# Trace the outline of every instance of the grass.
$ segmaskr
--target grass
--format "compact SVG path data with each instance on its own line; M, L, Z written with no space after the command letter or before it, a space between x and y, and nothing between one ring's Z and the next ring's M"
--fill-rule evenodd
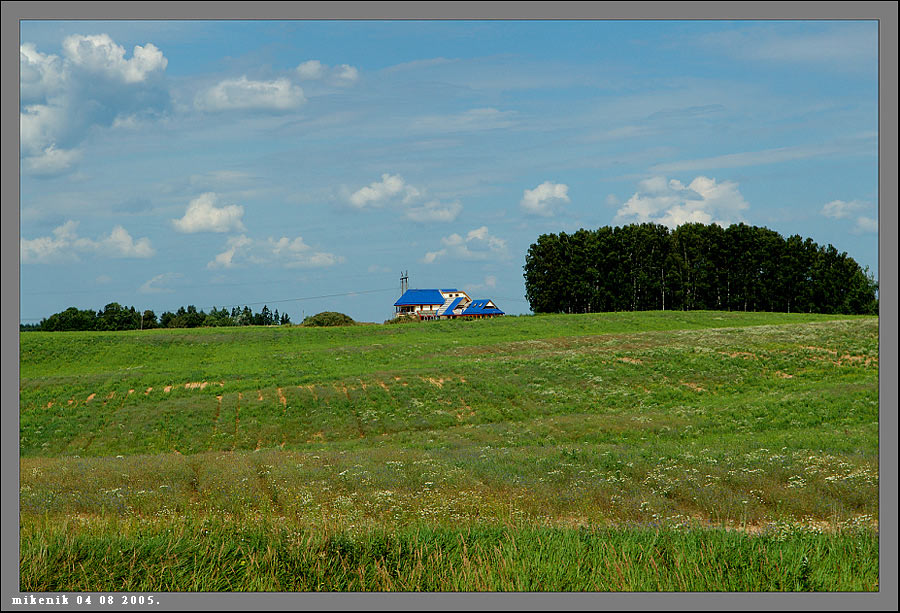
M877 590L878 462L878 319L795 314L663 312L502 318L496 320L322 329L294 327L148 331L131 333L31 333L20 336L20 502L22 522L22 590L38 591L48 585L103 586L96 589L311 590ZM268 542L248 570L214 557L245 550L243 539ZM92 577L84 558L118 569L108 577ZM114 551L133 552L146 571L115 558ZM355 557L333 556L334 542L349 543ZM166 555L175 551L191 565L168 568ZM389 564L391 548L421 553ZM469 551L469 568L451 544L459 542ZM579 569L554 570L574 555ZM280 566L307 570L282 577Z
M827 535L811 532L776 532L756 537L733 531L628 529L624 530L490 525L456 528L423 525L355 531L306 528L263 521L226 523L190 519L173 522L111 521L86 525L74 519L64 523L36 520L23 530L22 573L29 577L29 591L53 592L158 591L664 591L698 592L721 591L876 591L878 540L872 532L856 530Z

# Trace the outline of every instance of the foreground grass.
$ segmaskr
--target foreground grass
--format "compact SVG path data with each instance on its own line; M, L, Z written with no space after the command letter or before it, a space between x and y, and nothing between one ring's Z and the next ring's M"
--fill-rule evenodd
M94 521L43 522L27 521L22 534L21 572L23 591L536 591L874 591L878 589L878 539L872 532L859 530L830 534L785 530L754 536L725 530L573 529L487 525L453 528L423 525L389 528L315 530L282 524L183 520L174 522Z

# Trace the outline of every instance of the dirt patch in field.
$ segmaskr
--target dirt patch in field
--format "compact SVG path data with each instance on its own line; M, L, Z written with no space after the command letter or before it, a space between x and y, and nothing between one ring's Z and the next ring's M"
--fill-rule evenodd
M325 436L323 431L318 432L311 436L311 438L307 440L308 443L312 442L321 441L325 441Z
M642 365L643 363L641 360L633 358L627 357L620 357L616 359L621 362L639 365Z
M129 389L128 391L128 395L130 395L134 393L136 391L133 389Z
M838 359L835 363L839 366L843 366L847 363L854 365L861 364L867 367L874 362L877 366L878 358L867 356L845 354Z
M444 383L453 380L449 378L432 378L428 377L422 379L422 380L430 383L438 388L442 388Z
M788 379L793 378L793 375L780 371L776 371L775 374L777 377Z
M171 385L167 385L169 386L164 387L163 391L164 393L168 393L172 390L173 386Z
M287 400L283 392L282 388L277 388L277 393L279 400L281 403L283 407L284 411L286 411Z
M145 392L145 395L149 395L150 393L153 389L153 387L148 387Z
M109 393L109 395L105 398L108 400L114 398L115 394L115 392L113 391Z
M264 398L263 397L261 390L258 389L258 401L263 401Z
M725 355L732 358L738 358L754 360L758 359L757 355L751 352L718 352L722 355Z
M96 397L96 393L92 393L86 398L86 402L90 402L92 400Z
M379 385L386 391L390 390L389 389L385 383L384 381L378 381Z
M51 408L54 404L51 400L47 405L46 408Z
M706 389L702 387L695 383L691 382L681 382L681 384L693 390L698 392L702 392Z

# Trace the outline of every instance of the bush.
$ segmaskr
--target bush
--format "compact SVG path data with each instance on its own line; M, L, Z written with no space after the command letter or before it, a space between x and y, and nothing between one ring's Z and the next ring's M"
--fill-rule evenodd
M352 318L342 313L334 312L322 312L315 315L309 316L304 319L301 325L309 327L323 327L340 326L355 325L356 323Z
M416 317L409 317L403 316L405 317L395 317L391 319L384 321L384 324L391 324L414 323L419 323L420 320Z

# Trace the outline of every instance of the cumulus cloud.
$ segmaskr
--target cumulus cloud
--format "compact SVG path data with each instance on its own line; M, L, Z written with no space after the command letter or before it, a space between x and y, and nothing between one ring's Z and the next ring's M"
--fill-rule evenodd
M324 65L319 60L309 60L298 65L296 69L298 76L302 79L311 80L320 79L325 75L326 69Z
M851 217L855 213L865 208L865 204L855 200L848 202L838 200L834 200L823 205L822 214L833 219L843 219Z
M217 208L215 205L218 198L214 192L208 192L199 196L190 202L183 217L179 219L173 219L172 224L178 232L186 233L207 232L226 232L234 230L243 230L244 226L241 219L245 210L241 206L232 204Z
M338 82L346 84L351 84L357 81L359 77L358 69L352 66L346 64L342 64L335 70L335 78Z
M405 217L413 221L426 223L431 222L453 222L464 208L458 200L446 203L434 198L419 205L426 196L426 190L409 184L399 175L384 173L380 181L374 182L353 192L345 191L346 200L351 206L359 210L389 206L402 210Z
M52 176L62 174L73 168L82 157L80 150L69 150L59 149L51 145L34 155L23 158L22 163L23 170L28 174L39 176Z
M195 99L195 107L201 110L212 111L247 110L251 109L285 111L297 108L306 101L303 90L285 78L268 81L255 81L243 76L237 79L227 79L198 94Z
M854 234L873 233L878 233L878 222L875 218L860 214L875 209L872 205L857 200L853 200L848 202L840 200L834 200L825 204L822 209L822 214L827 217L834 219L851 219L855 218L855 223L850 231Z
M106 33L97 35L73 35L65 38L62 45L64 54L69 61L87 71L100 74L129 83L143 82L151 73L162 72L166 68L168 61L157 47L150 42L143 46L138 45L134 47L131 59L125 59L125 48L115 43Z
M562 204L570 202L568 195L568 185L546 181L530 191L529 189L524 190L523 197L519 205L526 211L533 214L544 216L552 216L559 208Z
M131 58L125 58L126 50L105 34L79 35L64 38L62 56L41 53L33 43L24 42L20 47L20 140L23 171L27 174L44 175L58 174L72 170L79 158L78 146L94 126L138 125L142 117L154 117L169 105L169 96L161 77L164 73L168 61L159 49L151 43L135 46Z
M277 239L273 237L263 240L253 239L243 235L228 238L225 251L216 255L215 259L207 264L208 269L227 268L246 263L258 265L276 264L286 268L318 268L331 266L343 262L343 257L328 252L316 251L299 236L295 238L281 237Z
M349 198L350 204L360 209L370 206L380 206L396 197L404 204L410 203L422 193L418 189L406 183L401 176L384 173L380 182L375 182L352 193Z
M58 56L39 53L34 44L25 43L20 46L20 100L23 102L39 100L59 93L64 87L67 76L63 67L63 60Z
M422 261L426 263L432 263L439 258L447 257L465 260L485 260L506 257L507 253L506 241L490 234L486 225L468 232L465 237L455 233L441 239L441 243L445 246L442 249L426 253Z
M742 213L750 206L739 192L737 183L730 181L717 182L714 178L698 176L687 186L675 179L667 181L665 177L658 176L641 181L637 192L619 209L615 218L615 223L658 223L673 228L685 223L697 222L707 224L714 223L725 225L742 220Z
M325 80L334 85L351 85L359 79L359 72L357 68L347 64L342 64L338 66L330 67L323 64L318 60L308 60L298 65L295 70L298 77L302 80Z
M432 200L420 206L407 208L405 213L407 218L419 222L452 222L457 218L462 209L462 205L458 200L447 204L442 204L437 200Z
M67 259L78 259L79 254L94 254L117 258L148 258L156 254L147 237L136 240L121 226L115 226L108 236L103 236L97 240L80 237L77 233L78 222L70 220L52 231L50 236L40 237L33 239L21 239L20 246L22 263L41 263Z

